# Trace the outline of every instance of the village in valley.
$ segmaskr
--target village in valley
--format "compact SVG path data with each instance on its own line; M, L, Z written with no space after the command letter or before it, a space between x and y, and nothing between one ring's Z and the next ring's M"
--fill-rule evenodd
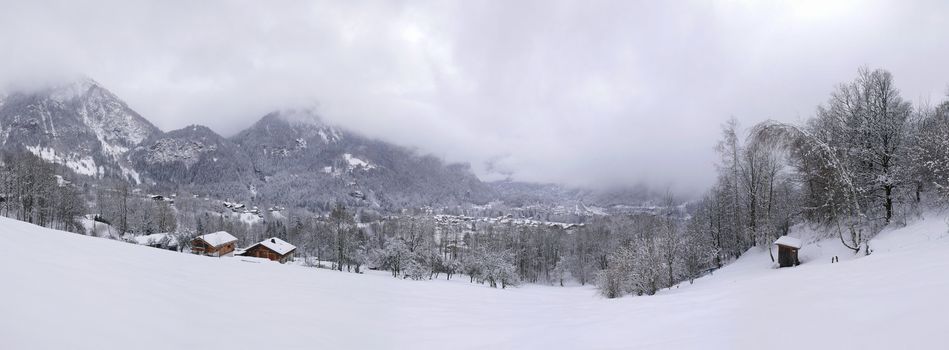
M351 215L339 204L330 215L307 218L286 214L286 207L274 205L262 211L257 207L237 202L192 195L183 202L202 203L206 218L217 218L220 227L229 227L246 238L242 239L224 230L200 234L186 234L191 231L120 235L121 240L151 247L217 258L235 258L248 262L273 262L303 266L360 272L361 264L369 270L388 270L392 276L407 279L431 279L443 274L449 280L453 274L470 273L472 282L486 283L493 287L514 284L520 271L501 272L499 276L482 277L475 274L483 273L461 259L460 249L468 249L467 242L482 242L474 238L479 235L490 237L494 234L537 234L557 237L587 234L587 222L594 223L593 229L602 228L602 221L608 218L607 209L577 205L571 212L562 205L550 207L534 206L512 210L510 214L495 217L485 216L505 207L500 203L471 206L466 209L426 208L386 216ZM619 206L608 211L623 211L636 221L652 217L666 217L669 222L684 222L689 219L686 206L669 204L638 207ZM801 263L798 252L803 246L801 239L785 235L776 238L769 249L773 267L794 267ZM585 284L582 268L575 270L559 265L553 275L546 269L542 278L535 277L526 281L563 285L567 275L577 280L567 282ZM131 191L133 196L177 212L175 201L178 195L141 194L138 189ZM95 215L90 215L85 224L91 233L114 230L108 222ZM352 248L341 248L346 237L359 240L355 258L344 256L342 251L351 252ZM306 229L334 231L323 235L325 249L314 248L314 237L321 236ZM405 237L395 231L394 239L386 231L407 223L409 236ZM543 221L521 215L562 218L573 222ZM716 270L702 268L692 272L692 280ZM297 246L285 239L298 241L305 245L303 254L298 254ZM294 219L298 228L294 234L285 229ZM518 257L508 257L501 260L520 261ZM429 237L420 237L419 232L429 232ZM266 233L278 233L279 236L266 237ZM506 263L500 262L501 266L480 269L497 269ZM360 216L371 218L362 223ZM332 222L336 214L336 232ZM355 213L365 213L358 208ZM372 235L382 235L373 240Z
M306 266L360 271L360 265L367 265L368 269L394 269L392 276L412 279L433 278L442 273L447 277L462 272L461 264L443 260L460 260L460 249L467 249L467 242L481 242L474 236L483 235L487 237L517 231L544 234L549 230L564 235L573 235L595 217L605 217L604 210L590 211L579 206L572 213L559 206L546 209L540 206L514 210L512 214L488 217L492 212L503 213L503 203L471 206L467 209L423 208L394 215L371 215L372 211L356 208L357 215L349 214L343 206L337 206L337 227L333 228L331 215L324 216L309 214L305 217L276 204L264 210L238 202L212 199L206 196L192 195L179 199L178 195L145 194L139 188L129 191L112 190L108 192L126 195L121 202L135 202L153 209L141 211L145 222L160 221L161 212L172 212L178 218L189 216L178 208L185 205L189 213L204 211L196 216L202 230L211 230L215 227L230 229L203 233L185 227L173 226L175 231L152 233L146 232L161 229L160 225L137 235L133 233L115 234L122 231L100 215L88 215L82 222L90 235L116 239L156 248L211 257L233 257L250 262L268 261ZM413 256L421 256L413 265L429 265L425 273L401 271L403 262L392 262L386 255L387 242L409 243L407 252L396 251L397 256L405 253L403 260L413 261ZM335 256L336 251L351 252L353 248L338 248L348 238L360 241L349 243L358 246L357 258ZM561 222L519 217L525 214L537 216L539 212L545 217L563 218L575 222ZM416 230L408 241L398 234L393 238L386 230ZM315 247L314 237L324 237L323 247ZM670 208L669 215L682 215L681 208ZM440 256L435 263L424 256L429 254ZM508 275L503 283L512 284L514 279ZM301 255L295 243L305 245ZM327 230L332 232L320 234L311 230ZM378 242L378 247L373 251L371 242ZM561 280L567 271L558 271ZM479 277L477 281L484 284L486 280ZM652 206L648 211L656 211L658 207ZM554 281L548 275L544 281ZM439 251L420 253L432 249ZM287 230L288 225L297 228ZM428 231L428 237L420 236ZM265 236L275 232L277 236ZM492 282L491 286L502 285Z

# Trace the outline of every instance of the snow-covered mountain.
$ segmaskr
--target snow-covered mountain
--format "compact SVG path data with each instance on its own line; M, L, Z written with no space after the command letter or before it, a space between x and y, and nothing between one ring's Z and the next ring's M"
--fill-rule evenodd
M131 151L129 157L136 169L147 175L148 180L161 184L204 184L222 182L248 182L251 169L248 159L235 144L204 126L192 125L184 128L153 136Z
M0 98L0 149L8 151L25 150L93 179L116 178L168 188L191 186L201 192L236 199L262 199L274 202L323 206L341 199L357 206L395 207L409 205L451 204L472 201L486 202L491 199L493 190L479 180L465 165L444 163L437 159L388 143L363 137L356 133L323 123L314 113L307 111L282 111L269 114L232 138L225 138L205 126L195 125L164 133L133 110L117 96L92 79L84 78L66 84L34 91L12 93Z
M277 169L306 167L312 165L318 166L307 170L319 171L323 169L322 165L333 166L333 161L324 151L341 145L344 140L344 131L322 123L313 113L302 111L281 111L268 114L255 123L232 138L250 157L257 168L259 176L269 176Z
M0 103L0 148L7 150L23 149L35 154L49 161L64 165L79 174L100 178L115 176L138 182L138 176L126 157L128 151L161 131L133 110L122 100L92 79L84 78L65 84L39 90L14 92L4 97Z
M326 124L314 113L306 111L281 111L269 114L253 125L231 138L253 162L256 185L261 198L276 200L285 196L310 198L317 202L332 202L339 198L346 198L355 205L394 207L488 201L493 195L492 189L480 181L465 164L446 164L434 157L422 155L408 149L385 142L364 137L354 132Z
M164 133L133 110L117 96L92 79L84 78L50 88L0 96L0 151L25 150L94 179L117 178L169 189L188 187L195 192L216 197L284 204L295 204L325 209L342 200L351 206L374 207L386 209L427 206L441 207L467 203L482 204L497 200L516 206L551 207L567 205L571 214L584 204L612 205L615 200L603 198L599 193L556 186L515 183L484 183L477 178L466 164L446 164L437 158L324 123L314 112L306 110L286 110L270 113L233 137L225 138L204 126L194 125ZM621 203L643 203L638 196L625 196Z

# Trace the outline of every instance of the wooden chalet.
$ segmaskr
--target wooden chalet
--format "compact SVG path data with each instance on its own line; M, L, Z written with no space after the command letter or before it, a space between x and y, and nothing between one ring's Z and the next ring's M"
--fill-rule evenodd
M272 237L249 247L239 255L253 257L264 258L282 263L285 263L291 259L295 251L296 247L291 244L276 237Z
M790 267L799 265L798 252L803 245L799 239L787 236L782 236L773 244L778 246L778 261L780 267Z
M224 231L221 231L199 236L195 238L191 241L192 248L191 249L192 253L196 254L219 257L229 255L233 253L235 249L237 241L237 238Z

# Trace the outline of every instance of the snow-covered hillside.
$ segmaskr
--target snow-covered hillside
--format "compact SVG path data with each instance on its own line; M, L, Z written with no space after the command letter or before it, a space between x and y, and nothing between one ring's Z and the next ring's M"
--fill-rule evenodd
M51 230L0 217L0 338L4 349L202 348L231 349L281 348L436 349L516 348L523 349L739 348L846 349L940 348L944 344L945 318L949 311L949 248L944 215L932 215L906 228L885 232L872 242L875 254L831 264L825 257L838 252L816 248L819 242L806 242L802 252L803 266L773 270L767 251L754 251L713 275L651 297L630 297L608 300L595 295L594 289L529 286L503 290L468 284L464 275L452 281L407 281L372 273L360 275L238 258L208 258Z

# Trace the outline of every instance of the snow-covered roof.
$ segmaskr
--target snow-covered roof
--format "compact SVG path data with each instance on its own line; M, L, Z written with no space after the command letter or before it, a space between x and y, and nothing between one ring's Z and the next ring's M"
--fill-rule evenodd
M802 245L802 243L800 239L788 236L782 236L773 243L776 245L780 245L800 249Z
M224 231L220 231L196 237L215 247L237 241L237 238L228 233Z
M273 237L257 243L281 255L284 255L296 249L294 245L275 237Z

